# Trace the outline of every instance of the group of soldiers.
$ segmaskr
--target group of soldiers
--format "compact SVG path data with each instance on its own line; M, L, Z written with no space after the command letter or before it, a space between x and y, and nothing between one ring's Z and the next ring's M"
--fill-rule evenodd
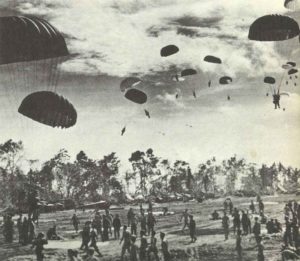
M242 236L246 236L249 234L253 233L256 241L257 255L257 261L265 261L264 254L264 249L262 241L261 230L261 224L257 215L254 219L254 224L252 228L250 214L255 214L259 214L261 220L265 220L264 209L264 205L262 200L258 197L258 213L256 211L255 205L252 199L248 210L239 210L238 208L234 208L231 199L226 199L224 203L224 215L222 218L222 225L224 230L225 240L229 240L228 239L230 228L230 220L228 216L228 211L230 216L232 215L233 228L233 232L236 236L236 248L238 260L243 260L242 249Z
M184 230L187 226L189 229L189 231L191 239L191 243L197 242L195 241L197 240L196 233L196 223L194 219L193 215L189 214L188 209L185 209L185 210L182 215L181 219L181 223L183 219L183 224L182 231L184 234Z
M149 208L146 216L144 209L140 207L140 215L137 215L131 207L127 214L127 225L123 225L122 235L120 238L121 221L118 213L114 216L110 214L109 209L105 210L105 214L101 215L99 211L95 211L95 214L92 220L85 222L82 232L81 231L82 243L80 249L85 251L87 255L94 258L94 252L96 252L100 258L102 255L97 245L98 235L102 241L108 241L113 229L114 235L114 239L119 241L122 245L121 250L121 260L123 260L126 254L129 255L129 259L133 261L142 260L152 260L151 257L159 261L156 233L155 228L156 220L152 212ZM160 234L162 253L164 260L167 261L171 260L171 256L168 249L168 244L165 238L165 233L161 232ZM76 214L73 214L71 221L76 232L78 232L78 226L80 223L79 219ZM69 250L68 253L70 260L79 260L77 251ZM136 240L138 236L137 230L140 223L140 246L136 246ZM149 236L149 243L146 236Z
M36 225L32 218L28 218L26 217L22 218L22 214L21 213L19 217L17 220L18 240L20 244L25 245L32 243L36 236L35 233L35 227ZM3 222L4 222L3 226L3 230L4 238L6 243L12 243L13 241L14 229L14 223L12 219L13 215L9 214L5 214L4 217Z
M252 199L249 207L250 213L248 211L235 209L230 199L226 199L224 203L224 214L222 218L222 226L224 230L225 240L228 240L230 228L230 220L228 214L232 215L233 229L233 233L236 234L236 248L238 260L242 260L242 236L253 233L256 241L257 255L257 261L264 261L264 249L262 241L261 227L262 223L266 226L267 234L281 233L283 230L281 223L276 219L266 217L264 213L264 204L261 198L258 197L257 202L258 207L257 211L255 205ZM299 235L300 213L300 205L295 201L291 201L285 205L284 212L285 228L283 236L282 260L286 260L289 258L300 258L300 239ZM215 220L220 218L217 212L215 210L212 214L212 219ZM251 225L251 221L250 214L255 214L253 228Z
M157 221L150 206L146 214L141 205L139 215L131 207L127 213L127 223L122 224L119 214L112 215L107 208L104 214L100 214L100 211L95 211L92 219L84 223L81 233L82 242L80 247L86 254L85 260L93 261L98 260L94 255L96 252L100 258L102 255L97 245L97 240L108 241L112 236L114 240L119 240L121 247L121 261L127 256L127 260L160 260L158 243L155 227ZM284 208L284 213L285 227L284 231L280 222L276 219L266 217L264 211L264 202L258 197L256 205L252 199L248 210L240 209L234 206L231 200L227 198L224 203L224 213L222 218L216 210L211 214L212 220L220 220L224 231L225 240L228 240L231 229L231 227L236 240L236 249L238 260L243 260L243 250L242 246L243 236L253 234L256 242L255 248L257 248L257 261L264 261L264 249L261 230L261 226L265 225L268 234L283 233L283 239L284 245L281 252L283 260L290 257L299 257L300 253L300 239L299 235L300 213L300 206L295 201L287 203ZM17 221L17 225L19 240L19 244L26 245L31 244L35 251L38 261L43 260L43 250L49 239L60 239L57 234L55 225L48 230L47 237L42 233L36 234L35 229L36 223L30 218L20 216ZM197 239L196 223L193 217L186 208L181 217L181 222L183 222L182 233L188 228L191 239L190 243L194 243ZM3 230L5 241L10 244L13 240L14 228L14 223L12 219L12 215L5 215L4 220ZM164 261L172 260L165 233L159 232L161 254ZM71 221L77 234L79 231L80 220L77 215L73 214ZM81 260L76 250L68 250L68 258L72 261ZM137 247L137 238L139 237L140 245ZM123 226L122 235L120 232ZM232 227L230 224L232 219Z

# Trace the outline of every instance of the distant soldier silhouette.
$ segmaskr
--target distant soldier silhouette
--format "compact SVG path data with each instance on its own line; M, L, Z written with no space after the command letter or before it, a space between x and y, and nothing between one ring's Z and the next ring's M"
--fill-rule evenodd
M286 229L284 235L284 243L285 247L288 247L289 245L293 245L292 232L292 224L287 218L286 221Z
M212 220L218 220L219 219L219 215L217 211L216 210L210 215L212 216Z
M29 243L32 243L34 238L35 238L35 226L33 221L30 217L28 220L29 230L29 235L28 237Z
M128 253L130 253L131 239L130 240L131 236L130 234L127 230L127 226L124 225L123 228L123 233L122 237L120 241L120 245L123 242L121 253L121 260L125 259L124 258L124 256L127 250Z
M225 240L228 240L229 232L229 218L224 210L224 215L222 219L222 225L224 230Z
M236 245L237 254L238 256L238 260L241 261L242 259L242 248L241 243L242 239L241 234L241 230L239 229L238 231L237 229Z
M244 211L242 211L242 216L241 220L243 232L244 235L248 235L249 231L249 218L246 212Z
M194 218L193 220L193 215L188 216L190 217L189 226L191 240L191 244L192 243L196 242L197 239L196 234L196 224Z
M23 241L23 245L27 245L29 242L29 225L28 221L26 217L23 218L22 229Z
M257 259L258 261L262 261L266 260L264 258L264 247L262 243L262 238L260 235L257 239L257 246L258 250Z
M13 241L14 228L13 230L14 222L12 220L12 216L10 215L6 215L4 218L4 222L3 233L5 238L5 242L8 243L12 243Z
M89 250L88 249L88 245L90 241L90 222L86 222L82 232L82 243L80 249L82 249L84 248L85 251Z
M114 236L115 239L119 239L120 237L120 235L121 221L118 214L116 214L113 220Z
M135 214L134 214L131 220L131 235L133 235L137 236L137 219Z
M151 257L151 253L153 253L156 261L159 261L157 245L157 240L155 236L155 231L152 231L151 235L150 244L147 254L147 257L148 261L152 260L150 259Z
M148 234L149 235L154 231L154 227L156 223L156 220L151 210L150 212L149 210L147 218Z
M17 242L22 243L23 239L22 228L22 215L21 213L17 221L18 236L19 240L19 241Z
M33 241L31 249L32 247L32 250L35 246L35 251L37 259L37 261L43 261L44 259L44 253L43 255L44 245L49 243L46 241L48 240L44 239L44 235L43 233L39 233L36 239Z
M135 243L136 241L136 236L131 236L131 240L130 255L130 261L138 261L137 255L138 249Z
M134 209L130 208L127 214L128 226L130 226L131 222L132 217L133 219L134 214L133 210Z
M141 230L140 233L140 237L141 237L140 241L140 245L139 254L140 260L146 260L147 254L148 243L146 238L145 235L145 231Z
M102 237L103 242L106 241L110 240L109 239L109 232L111 225L109 219L106 215L104 215L102 216L103 224L103 230L102 234L103 238Z
M71 219L71 223L72 223L74 228L76 232L77 234L78 232L78 226L80 223L80 222L76 214L74 213Z
M259 214L262 215L264 214L264 204L262 200L260 198L259 203Z
M185 210L182 215L181 218L181 222L183 219L183 223L182 232L184 232L184 229L187 227L189 227L189 216L188 209L185 209Z
M237 208L235 208L233 214L233 225L234 235L236 231L240 229L241 223L239 212Z
M253 227L253 231L252 229L254 236L255 234L255 238L258 245L258 240L260 236L261 230L261 226L258 220L258 217L255 217L255 223Z
M165 233L160 232L162 233L160 233L161 243L162 252L164 260L165 261L169 261L171 260L171 256L169 251L168 248L168 243L165 239Z
M256 213L255 212L255 206L253 200L251 200L251 204L250 204L249 208L252 214Z
M90 247L93 247L94 249L101 258L102 256L102 254L100 252L98 247L97 246L97 233L95 228L92 228L91 232L90 233L90 238L91 244L90 242Z
M144 212L141 212L140 222L141 228L141 230L145 232L146 235L147 232L147 220L145 215Z

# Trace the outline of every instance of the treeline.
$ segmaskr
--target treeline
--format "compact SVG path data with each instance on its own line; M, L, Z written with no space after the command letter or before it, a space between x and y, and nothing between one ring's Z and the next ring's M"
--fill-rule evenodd
M0 145L0 207L11 205L18 206L25 204L26 199L32 190L38 192L39 198L49 202L72 199L78 204L103 200L119 202L124 202L128 199L128 195L144 198L151 196L167 200L174 196L185 195L195 198L211 197L229 195L251 196L257 194L272 194L276 192L296 192L298 188L300 172L297 168L287 167L280 163L269 166L265 165L257 165L253 163L247 163L245 159L240 159L234 156L229 159L218 162L214 157L204 163L199 164L197 168L192 171L188 162L177 160L172 163L167 159L160 158L151 150L133 152L128 159L132 167L125 173L120 173L120 161L115 151L98 159L91 159L81 150L76 156L76 160L71 161L70 156L66 150L62 149L53 157L41 164L34 160L29 160L24 157L24 147L21 141L17 142L9 140ZM26 166L29 171L25 172Z

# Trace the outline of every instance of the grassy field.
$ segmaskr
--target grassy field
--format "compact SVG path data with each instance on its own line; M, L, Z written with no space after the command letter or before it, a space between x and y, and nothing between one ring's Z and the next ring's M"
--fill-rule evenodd
M224 241L224 236L221 223L221 220L214 221L210 220L210 215L213 210L222 210L224 198L213 200L208 200L202 203L192 202L185 203L181 202L177 203L160 204L154 205L154 211L166 206L176 214L169 216L161 216L157 217L156 232L159 239L159 232L166 232L169 244L169 248L174 256L174 260L183 261L189 260L226 261L237 260L237 255L235 249L235 237L231 231L229 241ZM42 214L37 228L37 232L46 232L55 222L59 234L64 237L64 241L49 241L45 251L45 260L67 260L66 255L67 249L79 249L81 242L81 237L75 233L70 222L71 217L74 211L61 211L61 212ZM4 244L2 234L0 238L0 261L8 260L13 261L18 260L36 260L33 252L29 246L20 246L17 242L17 232L13 244ZM265 204L265 213L268 218L276 218L283 223L283 212L284 204L290 200L299 200L299 196L289 195L282 195L278 196L274 196L262 197ZM266 235L265 225L262 225L263 242L265 249L265 256L267 261L274 261L281 260L280 250L282 245L282 235L276 235L272 236ZM197 231L197 241L191 245L188 231L181 233L182 224L180 221L181 213L187 208L193 214L196 221ZM106 242L98 242L98 246L104 257L98 260L119 260L121 246L118 241L112 240ZM253 235L249 235L242 238L243 254L243 261L257 260L257 252L255 248L255 240ZM232 198L235 207L239 208L240 210L247 209L252 198ZM89 210L84 212L77 211L81 223L80 227L88 220L93 217L93 212ZM119 210L111 211L112 214L118 213L121 217L123 225L127 223L126 215L130 206L124 206L124 210ZM134 206L136 214L138 212L138 206ZM158 245L160 248L160 241L158 238ZM139 245L139 239L136 244Z

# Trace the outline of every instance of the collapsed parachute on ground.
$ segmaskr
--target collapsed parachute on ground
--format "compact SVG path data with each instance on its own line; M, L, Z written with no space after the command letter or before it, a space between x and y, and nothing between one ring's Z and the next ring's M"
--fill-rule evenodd
M143 92L137 89L131 88L133 89L129 89L125 94L125 97L129 100L136 103L140 104L144 104L147 100L147 95Z
M129 77L123 80L122 81L120 85L120 88L122 92L125 92L126 90L131 88L137 85L141 82L141 79L140 79L136 77Z
M193 75L197 74L197 71L193 69L186 69L181 72L181 77Z
M163 47L160 52L160 54L162 57L166 57L174 54L178 52L179 50L179 48L177 46L173 45L168 45L164 47Z
M298 72L298 70L293 68L288 71L288 75L292 75Z
M211 55L206 56L204 57L204 61L211 63L221 64L222 62L223 61L219 58Z
M77 113L74 107L69 101L55 93L47 91L39 91L31 94L24 98L18 110L19 113L33 120L49 126L54 127L68 128L75 125L77 118Z
M224 76L219 79L219 83L223 85L231 83L233 80L231 77L227 76Z
M284 4L285 8L292 10L294 10L295 11L300 9L300 1L298 0L285 0Z
M276 82L275 78L268 76L264 78L264 83L271 84L275 84Z
M293 19L287 16L277 15L267 15L262 17L261 17L254 21L250 27L248 37L250 40L263 41L282 41L293 38L299 35L299 26L297 22Z

